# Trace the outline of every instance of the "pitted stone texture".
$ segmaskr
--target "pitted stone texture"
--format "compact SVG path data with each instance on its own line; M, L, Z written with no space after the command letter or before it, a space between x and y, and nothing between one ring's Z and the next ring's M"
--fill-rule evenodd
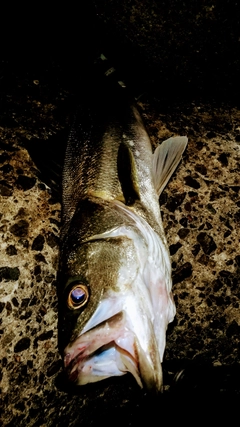
M176 317L168 332L165 360L189 360L193 358L201 362L211 362L215 364L229 364L239 362L239 339L238 328L240 324L239 305L240 294L238 287L240 276L238 253L240 237L239 225L240 161L239 132L240 113L237 108L226 106L206 105L194 103L190 106L172 106L167 115L159 110L158 119L155 110L152 122L146 105L145 111L150 133L153 125L155 136L154 141L168 137L174 134L188 135L189 143L180 167L160 198L164 226L172 255L173 277L173 293L177 308Z

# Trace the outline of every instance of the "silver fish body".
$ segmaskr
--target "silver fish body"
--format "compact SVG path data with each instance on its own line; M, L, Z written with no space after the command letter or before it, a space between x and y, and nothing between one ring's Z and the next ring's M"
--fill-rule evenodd
M100 101L90 103L77 117L68 142L63 177L63 223L61 241L59 300L59 338L69 378L79 385L130 372L140 386L160 390L162 383L161 364L165 346L166 325L174 319L175 307L171 292L171 264L167 243L162 224L159 206L159 195L178 164L187 143L187 137L171 138L160 145L153 155L150 141L136 106L130 103L122 88L118 95L112 93L104 94Z

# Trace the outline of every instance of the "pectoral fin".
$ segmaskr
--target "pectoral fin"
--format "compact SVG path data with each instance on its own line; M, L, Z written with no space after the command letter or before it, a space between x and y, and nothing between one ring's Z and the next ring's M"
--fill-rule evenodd
M153 178L154 186L159 196L166 185L180 162L184 151L186 147L189 139L185 136L182 137L172 137L166 140L160 145L156 149L153 155L153 165L152 163Z
M140 196L138 183L137 170L135 162L133 155L131 151L127 145L122 142L119 147L117 162L118 176L120 182L126 205L132 205L135 201L140 199Z

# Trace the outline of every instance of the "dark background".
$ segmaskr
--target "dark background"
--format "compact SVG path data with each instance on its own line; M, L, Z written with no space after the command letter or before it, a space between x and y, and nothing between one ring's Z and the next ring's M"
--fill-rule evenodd
M81 86L89 74L92 59L100 52L110 57L112 62L123 75L132 88L137 87L137 92L146 90L155 96L169 99L174 98L199 97L211 99L239 101L240 41L240 4L232 1L198 1L184 2L177 0L161 1L130 1L96 0L85 2L52 3L16 4L12 2L6 7L2 6L1 21L2 57L11 61L9 72L19 70L30 72L39 69L53 73L55 78L65 79L77 89Z

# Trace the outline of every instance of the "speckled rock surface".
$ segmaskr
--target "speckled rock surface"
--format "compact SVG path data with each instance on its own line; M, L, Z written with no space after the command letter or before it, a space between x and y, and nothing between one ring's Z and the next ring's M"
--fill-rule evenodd
M240 110L226 106L207 105L192 103L192 105L175 105L167 114L166 109L151 113L151 126L157 140L167 137L174 133L187 134L189 138L189 145L183 161L176 175L160 198L160 204L173 262L173 273L174 295L177 306L177 316L169 331L166 358L170 360L183 358L210 361L214 364L229 364L239 361L239 285L240 281L239 270L239 200L240 182L239 171L240 163L239 130Z
M219 404L233 414L225 402L240 393L239 384L240 345L239 286L240 257L239 253L240 187L239 169L240 165L240 110L236 100L226 88L233 88L237 71L235 48L237 38L235 25L223 44L223 36L215 39L214 46L219 42L221 46L219 58L228 58L236 68L232 69L221 99L221 87L227 72L226 63L219 74L212 92L219 93L215 101L209 96L200 97L202 84L207 81L206 68L198 61L186 62L186 39L179 30L179 14L174 14L174 2L163 6L164 17L163 28L178 28L173 39L184 51L181 73L176 68L169 76L169 66L163 67L160 85L154 91L152 86L138 102L154 147L170 135L188 135L189 144L180 166L160 198L163 219L172 257L173 275L173 291L178 313L168 330L164 366L165 391L162 396L152 398L140 391L131 377L125 376L75 390L67 385L62 374L62 366L57 344L57 301L56 286L61 204L54 190L57 177L48 176L48 162L63 151L72 116L85 82L82 78L82 63L76 67L77 61L65 55L53 60L50 55L32 62L1 61L0 162L0 328L1 335L0 354L1 422L3 426L82 426L99 425L100 416L106 425L112 424L111 413L126 425L134 425L148 412L154 419L159 416L159 407L163 416L174 406L173 423L183 417L182 403L186 405L201 375L205 383L200 386L199 397L191 402L200 417L211 402L212 394L217 393ZM159 68L169 59L176 66L176 51L167 41L166 30L161 39L162 59L158 56L159 26L149 31L149 3L145 11L136 7L133 15L133 2L128 3L132 14L124 3L124 12L116 23L118 38L122 34L125 47L128 22L139 28L140 13L146 30L127 32L129 45L128 57L133 51L140 62L142 49L145 63L149 52L149 69ZM204 22L211 18L218 30L225 11L215 3L205 2L201 13L189 12L188 29L198 22L197 35L203 34ZM174 390L172 383L173 375L190 364L191 369L185 389ZM201 58L209 58L205 38L197 40L193 38L191 42L195 50L200 45ZM161 92L165 79L169 84L176 81L169 97L166 90L162 99ZM105 10L105 19L108 24L113 12L119 15L119 6ZM134 84L128 60L122 66L130 83ZM225 20L225 28L231 28L230 8ZM201 77L198 90L188 93L187 88L197 88L198 75ZM226 50L233 40L233 55ZM211 397L200 406L202 395ZM98 7L99 18L102 26L103 12ZM155 47L148 51L149 42L156 41ZM147 88L151 79L151 72L147 76ZM109 23L105 34L108 40ZM136 80L141 82L141 71ZM50 39L52 47L56 36ZM187 15L183 11L181 20ZM153 14L154 23L158 18ZM181 90L176 89L183 83Z
M53 201L49 188L38 179L38 172L26 149L21 144L25 138L31 139L35 134L32 128L36 117L40 120L51 115L51 106L45 105L28 96L24 97L24 101L31 110L31 117L29 124L27 114L19 114L16 110L16 106L21 104L19 98L9 93L9 105L10 115L1 115L0 142L0 218L1 237L0 256L0 278L1 340L1 390L5 408L7 412L3 418L6 423L20 413L25 412L27 407L33 411L32 402L33 396L37 394L41 395L43 386L60 366L57 348L57 315L56 274L58 258L58 248L60 216L60 204ZM36 130L40 138L42 133ZM57 129L57 123L52 125ZM45 133L51 133L49 128ZM37 113L33 114L36 106ZM25 418L24 425L28 424ZM31 80L31 85L36 84Z

